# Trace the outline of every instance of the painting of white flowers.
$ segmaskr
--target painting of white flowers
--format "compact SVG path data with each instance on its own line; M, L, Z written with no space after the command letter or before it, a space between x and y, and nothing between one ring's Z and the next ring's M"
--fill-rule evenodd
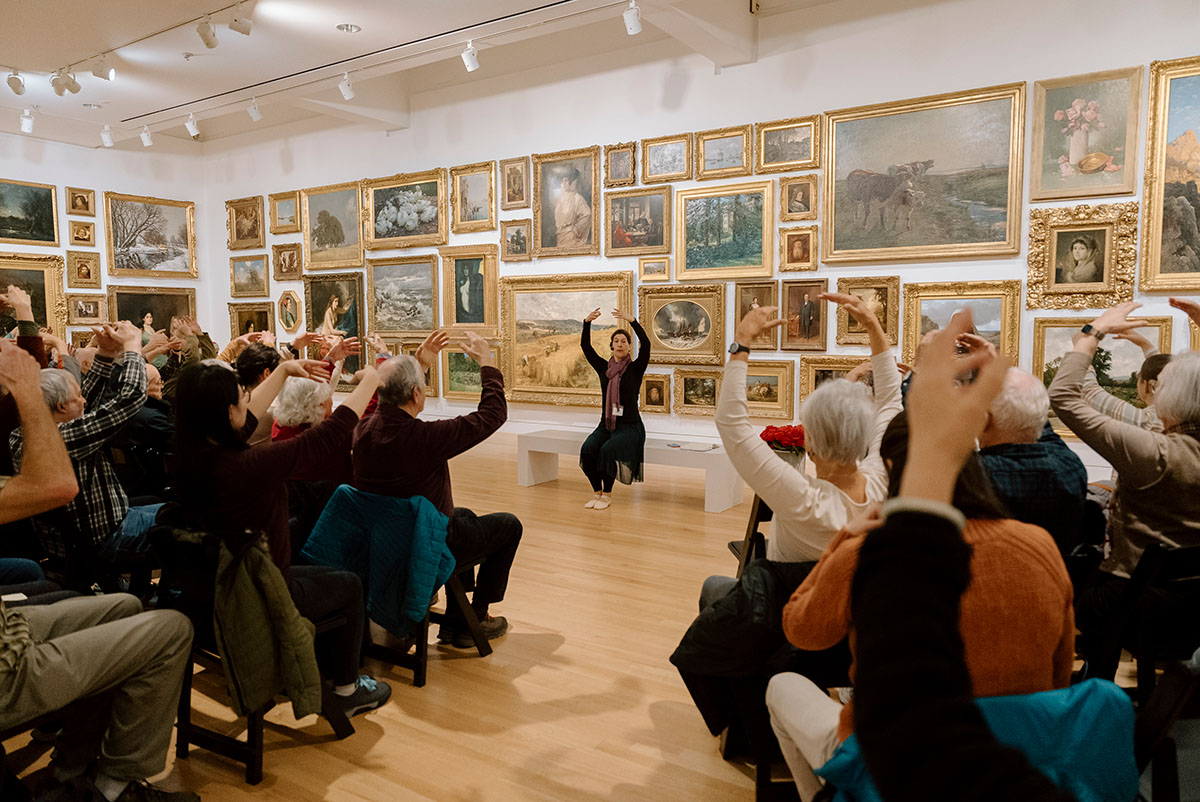
M367 249L401 248L445 244L447 237L445 213L446 205L446 171L441 168L421 173L403 174L364 182L363 201L368 221L365 227L365 245Z

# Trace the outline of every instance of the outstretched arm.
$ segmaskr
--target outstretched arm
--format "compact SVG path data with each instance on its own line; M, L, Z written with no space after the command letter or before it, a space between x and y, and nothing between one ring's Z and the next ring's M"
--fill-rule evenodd
M603 376L608 363L596 353L591 341L591 324L600 314L600 309L596 307L584 320L581 335L581 348L586 359L591 367L599 374Z

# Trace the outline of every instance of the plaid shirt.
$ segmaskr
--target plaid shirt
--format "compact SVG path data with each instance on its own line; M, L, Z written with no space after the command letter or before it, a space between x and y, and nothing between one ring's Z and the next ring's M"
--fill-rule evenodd
M66 557L66 545L58 526L72 524L81 537L97 545L103 543L118 529L128 509L128 501L109 460L106 445L142 407L146 399L147 385L145 362L140 353L126 352L122 362L116 365L116 376L109 380L114 370L114 360L98 356L85 377L81 388L85 401L85 414L74 420L58 424L75 470L81 492L64 508L32 518L33 526L47 555L60 558ZM20 468L23 451L22 429L17 429L10 437L14 465Z

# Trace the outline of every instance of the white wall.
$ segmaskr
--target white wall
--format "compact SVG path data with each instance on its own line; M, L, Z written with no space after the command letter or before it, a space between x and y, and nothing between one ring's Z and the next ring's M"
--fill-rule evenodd
M1200 6L1195 0L1146 0L1133 6L1116 0L1008 0L1000 5L989 0L843 0L767 20L760 26L760 61L716 73L709 62L665 38L620 52L571 60L569 46L549 62L523 69L521 49L504 49L468 79L456 60L416 71L410 129L388 135L353 127L319 130L280 127L207 145L198 159L83 151L0 136L0 176L196 200L200 245L202 321L222 340L227 332L228 279L224 200L384 175L815 113L844 107L1020 81L1033 81L1199 54ZM818 277L900 274L903 282L1026 278L1027 202L1023 207L1022 253L1014 258L821 269ZM637 269L637 260L595 256L500 265L501 276ZM513 404L510 429L543 424L594 426L596 410ZM646 415L650 431L700 435L713 434L712 420ZM1056 312L1022 310L1021 365L1031 364L1033 317ZM499 233L451 236L451 244L496 243ZM1146 314L1170 314L1165 295L1143 298ZM1186 320L1176 312L1173 348L1187 348ZM1144 86L1137 164L1139 183L1144 152L1146 90ZM300 282L271 282L274 299L285 289L303 290ZM451 412L466 405L437 400L431 412ZM838 347L830 331L830 352L865 353L865 348ZM529 217L528 209L499 213L500 220ZM1025 164L1028 171L1031 124L1027 124ZM298 240L292 235L268 238L268 244Z

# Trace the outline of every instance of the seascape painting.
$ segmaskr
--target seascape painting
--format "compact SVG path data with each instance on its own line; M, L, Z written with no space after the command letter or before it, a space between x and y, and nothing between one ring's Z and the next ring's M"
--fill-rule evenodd
M114 275L133 275L146 277L169 276L197 276L195 250L194 203L105 193L105 202L109 272Z
M436 328L435 311L437 302L434 276L436 268L433 256L399 260L368 261L368 266L371 291L372 316L371 331L384 333L429 332Z
M6 180L0 180L0 243L58 246L56 192L55 186Z
M708 312L701 304L688 300L679 300L667 303L660 307L653 317L652 326L654 335L659 342L668 348L680 351L691 351L703 346L711 335L712 321Z

